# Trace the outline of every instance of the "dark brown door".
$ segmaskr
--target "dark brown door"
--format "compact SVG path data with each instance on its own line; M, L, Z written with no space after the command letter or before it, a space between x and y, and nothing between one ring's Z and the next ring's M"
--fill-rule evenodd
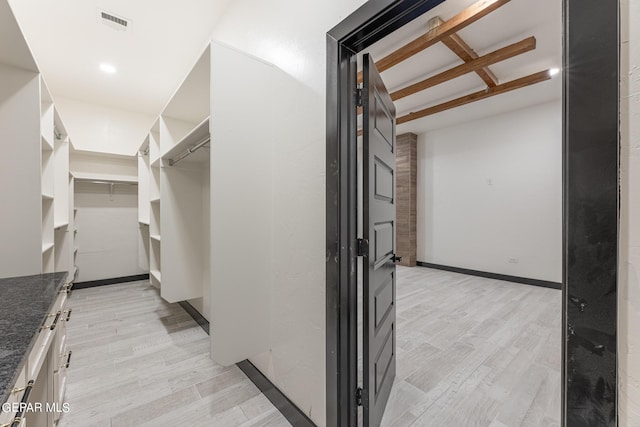
M363 238L368 244L368 250L363 265L363 384L362 402L365 426L376 426L380 424L396 373L396 280L395 255L396 237L395 174L395 108L370 55L364 54L362 99L363 115Z

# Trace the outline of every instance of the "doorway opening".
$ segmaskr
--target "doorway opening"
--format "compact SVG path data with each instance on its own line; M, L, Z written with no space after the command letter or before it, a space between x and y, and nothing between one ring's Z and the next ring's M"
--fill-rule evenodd
M560 425L561 412L562 152L562 87L559 72L562 62L562 5L560 0L501 2L491 12L472 23L407 58L413 39L437 32L438 28L478 14L476 1L448 0L358 54L359 70L365 52L385 68L389 58L406 58L380 74L397 110L394 187L396 243L394 252L400 257L392 284L395 288L395 374L381 424L465 425L472 416L474 425ZM359 386L366 390L367 362L367 335L360 336L367 325L365 291L378 295L370 302L378 312L386 291L370 280L359 280ZM368 161L362 146L364 134L358 137L358 165ZM357 191L367 197L360 178ZM359 226L365 210L359 205ZM361 419L367 422L367 401ZM363 274L370 261L365 256ZM358 125L366 131L358 114ZM366 228L359 227L359 238ZM380 360L374 370L385 364Z
M386 262L400 254L409 264L419 261L430 267L438 267L437 270L421 270L427 279L421 278L411 269L398 269L392 276L396 279L397 301L393 308L399 313L396 329L398 341L394 343L393 354L399 376L412 377L412 381L394 382L390 397L390 404L382 414L372 414L379 409L366 400L373 388L378 389L380 384L372 385L371 378L358 376L359 356L367 350L378 349L377 356L388 353L386 347L364 348L369 345L365 339L362 351L358 350L358 313L370 311L377 301L367 301L366 292L376 293L378 289L367 289L368 284L365 279L363 304L369 303L371 307L359 310L358 301L359 294L357 273L358 254L363 253L364 270L373 258L374 264L378 254L370 251L383 249L377 242L383 238L367 241L364 234L358 235L358 212L368 215L366 201L368 186L363 189L365 201L359 211L357 168L358 158L357 137L361 128L365 149L367 145L367 124L357 118L358 96L357 84L362 80L358 72L358 54L381 48L379 53L389 46L382 47L385 37L404 32L427 17L428 33L420 38L422 44L434 34L442 38L465 40L463 28L503 7L513 7L507 1L479 2L457 2L467 7L464 12L438 20L428 13L455 7L455 0L445 2L409 1L369 2L328 33L327 140L327 387L328 425L357 425L358 421L369 420L368 425L391 425L398 422L419 425L421 416L433 420L434 413L426 415L429 408L435 408L441 423L466 421L482 423L483 416L489 421L486 426L501 422L505 425L520 425L523 418L513 411L503 416L490 419L497 406L495 402L466 400L472 403L469 408L457 406L451 396L459 393L460 388L472 384L466 380L502 363L506 363L502 381L496 380L492 391L495 396L509 394L508 384L521 380L522 374L515 373L517 365L527 366L529 358L512 356L507 363L502 358L516 348L522 357L532 345L539 350L536 361L540 366L553 365L553 374L529 374L538 389L544 384L548 388L545 399L556 402L556 406L546 405L554 414L547 419L550 425L579 425L580 420L592 421L597 420L603 425L614 425L617 412L615 394L616 385L615 370L616 279L617 215L617 88L617 9L611 5L602 5L595 2L581 3L579 13L569 0L563 3L565 19L560 30L564 35L563 65L548 64L541 70L521 74L505 82L493 81L489 66L532 50L530 35L512 34L507 42L491 51L483 51L474 58L459 58L463 61L453 73L476 73L466 77L480 78L487 86L486 90L461 94L457 97L450 95L441 97L441 102L434 102L420 109L410 106L404 110L411 113L397 117L398 126L430 116L439 122L438 134L432 134L429 141L422 140L422 161L427 161L426 149L437 150L441 158L458 160L458 170L450 176L439 174L436 182L448 184L440 187L440 194L452 194L451 181L456 175L473 174L473 168L461 166L460 152L456 153L451 143L438 145L438 141L451 141L453 130L463 128L443 111L464 105L469 117L472 101L506 93L531 85L531 90L523 97L528 105L507 108L512 115L527 108L532 108L555 103L555 109L561 112L560 138L561 148L557 160L562 173L556 167L555 182L556 197L562 191L561 201L555 204L556 214L560 209L560 227L556 227L555 243L562 248L554 254L538 246L534 251L556 261L555 271L552 265L544 274L507 274L511 271L498 268L484 268L462 262L432 262L445 258L447 244L456 247L448 241L453 234L446 234L447 224L455 231L460 225L453 214L460 210L460 206L449 206L449 216L441 210L447 199L442 197L430 204L435 220L441 219L429 233L416 233L418 239L425 236L432 238L430 254L426 248L426 241L421 242L421 253L396 254L398 248L407 246L394 241L392 249L384 253L390 256ZM408 93L413 94L459 77L448 78L453 72L449 69L439 73L433 73L423 80L410 82L409 86L392 91L391 96L395 101L409 95L399 96ZM481 180L476 179L482 173L475 173L476 180L483 186L466 190L470 196L459 198L464 200L476 196L480 202L490 199L502 179L487 175ZM445 296L454 285L458 291L464 290L471 295L469 303L464 303L462 296L454 294L448 296L460 305L446 304L447 298L441 299L439 308L437 295L425 293L425 281L438 283ZM559 102L557 90L554 98L531 103L532 98L543 96L542 85L559 85L559 77L554 84L553 75L557 72L554 68L562 69L563 103ZM394 71L392 67L408 58L392 49L392 53L375 59L379 69ZM611 50L606 52L575 40L584 40L586 32L600 31L599 36ZM491 278L478 278L475 273L486 273L518 279L529 279L535 287L514 283L499 282ZM589 83L603 78L602 68L611 73L605 84L596 91L584 92ZM525 317L534 322L529 324L518 321L510 325L503 323L504 319L518 312L526 312ZM485 337L488 333L496 343L506 341L517 343L510 350L485 347L492 342ZM521 256L501 256L509 268L514 269L519 266ZM587 229L604 240L597 242L584 238L580 231ZM592 96L604 103L598 108L584 102L585 96ZM457 139L478 139L477 132L467 129L467 135L458 135ZM486 101L475 122L487 120ZM580 185L586 182L593 186L594 194L585 194ZM434 164L431 173L442 172L452 165L445 162L448 167ZM585 133L593 125L589 120L597 120L599 133ZM544 300L555 293L555 301L547 307L540 303ZM455 363L457 361L484 359L472 369L473 363ZM590 263L599 265L586 276L584 268ZM598 181L591 176L589 168L601 171ZM466 337L476 342L451 342L453 338ZM446 272L457 267L448 264L461 264L466 271ZM594 209L598 209L598 221L586 215ZM553 232L553 224L546 223L539 230ZM545 351L555 341L555 362L549 351ZM473 324L471 313L480 314L477 324ZM515 293L526 289L528 296L516 297ZM478 406L486 408L484 414L473 413ZM532 326L541 326L546 333L537 333ZM533 114L542 112L525 111L522 115L530 118ZM396 237L403 219L397 217ZM456 382L457 388L437 389ZM510 19L509 24L522 24L523 20ZM500 236L496 234L490 243L495 246ZM477 369L487 360L492 361L482 370ZM470 258L477 262L482 256L471 254ZM559 287L558 283L564 283L562 291L547 288ZM502 339L495 335L496 331L506 332ZM495 303L501 300L508 301L501 308ZM514 201L518 198L503 195L503 199ZM532 297L531 303L514 304ZM599 162L593 156L596 150L601 155ZM411 331L406 327L412 323L418 328ZM463 93L465 88L458 80L458 89ZM557 403L557 396L562 396L562 408ZM472 151L467 157L471 159L478 157ZM409 304L403 312L402 299ZM401 328L407 329L407 336L402 336ZM606 273L601 270L607 266L613 267ZM418 302L418 293L422 293L423 302ZM542 167L550 167L544 162L536 162ZM383 74L383 81L394 79ZM408 234L404 233L402 239L411 235L411 225ZM478 308L486 297L485 308ZM524 13L524 18L532 18L531 13ZM417 259L431 255L432 260ZM598 67L591 58L599 58ZM442 122L451 119L448 128ZM508 31L494 31L504 36ZM510 366L513 375L505 374ZM474 345L485 350L476 352ZM539 310L535 316L532 304ZM400 172L396 171L395 177L400 180ZM366 83L363 91L366 99L367 87ZM538 261L537 272L543 270ZM542 338L536 345L534 337ZM401 197L397 184L397 199ZM437 162L435 155L431 157L433 163ZM426 47L442 41L438 39ZM518 117L510 117L516 124ZM555 317L551 315L555 303ZM488 31L483 34L488 37L492 32ZM585 148L593 150L586 155ZM425 225L423 209L422 228ZM443 42L452 52L458 53ZM423 199L422 208L428 205ZM596 21L599 29L592 27ZM415 49L409 51L415 57ZM394 398L400 403L394 406ZM361 404L365 414L359 411ZM431 192L437 196L438 189ZM485 234L480 239L488 240ZM543 31L543 37L550 35ZM511 301L505 295L514 297ZM587 21L591 27L585 28ZM419 396L420 392L429 396ZM500 74L506 75L502 68ZM407 283L405 292L403 282ZM468 242L465 246L474 246ZM420 361L426 361L423 367ZM458 411L454 416L451 411ZM540 380L541 375L547 379ZM476 307L468 307L475 303Z

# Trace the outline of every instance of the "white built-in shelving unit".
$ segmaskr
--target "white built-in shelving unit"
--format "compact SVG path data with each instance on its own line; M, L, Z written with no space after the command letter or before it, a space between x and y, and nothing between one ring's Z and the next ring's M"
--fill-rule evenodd
M150 280L153 285L159 288L161 287L162 279L161 275L162 267L161 247L160 243L161 235L160 183L160 143L159 118L154 124L151 129L148 136L148 145L149 167L146 171L141 171L149 177L149 184L147 202L148 200L147 209L149 213L149 258ZM139 198L144 198L144 194L141 196L139 192ZM151 240L151 236L157 237ZM138 171L140 176L141 170Z
M0 255L0 270L5 277L64 271L70 272L69 281L73 278L72 253L69 248L74 235L68 231L72 218L69 210L72 197L69 185L69 141L63 124L47 86L34 63L32 67L14 67L10 64L0 63L0 138L4 147L0 162L1 180L6 183L0 190L0 196L7 202L3 204L3 220L0 224L0 234L9 245L3 245ZM16 44L14 53L18 54L20 46ZM21 56L30 55L26 50ZM3 54L1 61L8 58Z
M70 144L66 129L57 111L54 110L54 198L53 202L54 218L54 271L68 271L70 279L73 280L75 272L73 253L75 230L73 214L73 197L72 178L69 172L69 154Z
M69 191L69 143L64 126L55 106L54 100L41 74L9 6L4 2L0 7L2 34L9 43L0 43L0 138L2 149L0 160L0 180L4 183L0 188L0 197L3 201L0 225L0 234L5 244L0 246L0 274L4 277L20 276L71 270L68 247L68 233L71 220L69 205L72 195Z
M0 277L30 276L44 273L70 271L68 244L71 219L69 208L72 197L69 185L69 170L68 139L52 97L7 2L0 2L0 145L2 152L0 156L0 197L2 204L0 211L0 234L2 241L0 248ZM61 292L52 303L48 325L55 319L51 328L47 327L33 339L32 348L24 353L24 369L15 372L6 387L10 391L9 402L18 402L22 394L22 402L30 407L37 405L60 407L64 400L69 354L66 349L66 292ZM0 413L0 426L17 425L35 427L54 426L60 414L50 411L25 411L3 409ZM29 310L29 303L5 309L19 311ZM72 273L67 279L67 284L73 280Z
M151 181L150 158L150 136L147 136L146 140L140 148L138 154L138 218L141 247L140 269L145 271L150 269L150 254L151 246L150 234L151 210L150 201Z
M203 53L161 113L141 145L138 174L140 183L149 182L148 190L139 186L139 201L149 205L149 266L151 283L160 288L160 295L169 302L187 301L215 326L212 332L212 359L227 365L269 350L270 324L264 320L270 317L269 286L273 271L271 231L273 214L271 200L274 172L272 159L276 152L273 104L284 105L288 99L274 99L280 87L294 92L294 82L275 66L213 41ZM246 247L259 254L251 268L246 268ZM248 127L242 120L247 110L255 120ZM239 233L228 224L243 222L243 232ZM241 99L253 99L248 105Z
M149 265L151 282L160 289L162 297L169 302L188 301L207 318L209 317L209 254L210 238L209 233L210 177L208 140L210 133L209 121L210 109L210 48L207 47L191 71L177 90L151 129L139 152L139 202L147 205L140 207L140 223L144 222L148 211L149 231ZM147 189L141 184L148 182Z
M53 101L44 81L41 77L41 107L40 111L41 115L40 127L41 137L41 184L42 206L42 264L41 271L45 273L55 272L55 258L54 254L55 250L54 233L55 225L54 221L55 211L54 207L55 185L54 109Z

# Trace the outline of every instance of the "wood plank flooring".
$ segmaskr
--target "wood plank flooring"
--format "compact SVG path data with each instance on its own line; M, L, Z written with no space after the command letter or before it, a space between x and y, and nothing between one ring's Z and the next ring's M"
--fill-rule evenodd
M67 385L66 400L70 405L70 412L63 415L59 427L123 426L244 426L290 426L284 417L236 366L226 367L218 365L209 358L209 337L178 304L167 304L147 281L73 291L69 304L73 311L68 327L68 348L73 351Z
M382 426L481 427L560 427L561 408L561 291L417 267L397 267L397 376L383 420Z
M397 343L397 376L382 426L479 427L556 427L560 426L561 291L420 268L399 267L397 287L398 330ZM209 338L179 305L165 303L147 281L74 291L69 302L73 312L68 328L68 344L73 353L66 396L72 411L61 418L59 427L122 426L289 426L285 419L236 366L222 367L209 359Z

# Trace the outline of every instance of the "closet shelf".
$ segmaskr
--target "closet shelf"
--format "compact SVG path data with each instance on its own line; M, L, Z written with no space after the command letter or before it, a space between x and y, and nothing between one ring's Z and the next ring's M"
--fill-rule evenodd
M152 199L151 198L150 203L160 203L160 199L159 197L157 198Z
M139 223L144 226L148 226L147 227L150 225L148 221L143 221L139 220Z
M159 235L150 235L150 238L153 240L160 242L161 240L161 236Z
M138 177L136 176L121 175L109 174L99 174L79 172L73 172L76 181L83 181L88 182L95 181L102 182L111 183L138 184Z
M162 158L166 163L177 157L191 148L199 144L208 139L210 135L209 124L209 117L207 117L191 131L172 147L165 152L162 156Z
M55 198L51 195L45 194L43 192L42 197L42 199L47 201L51 201Z
M43 243L42 248L42 254L44 254L48 252L49 251L54 248L54 243Z
M161 283L161 272L158 270L150 270L150 274L159 282Z
M160 157L157 158L151 161L150 166L155 168L160 167Z
M42 144L41 142L42 150L43 151L52 151L55 149L54 148L53 144L48 141L48 137L47 139L43 134L41 137Z
M54 226L54 230L60 230L60 229L68 227L68 222L64 222L66 223L62 223L56 224Z

